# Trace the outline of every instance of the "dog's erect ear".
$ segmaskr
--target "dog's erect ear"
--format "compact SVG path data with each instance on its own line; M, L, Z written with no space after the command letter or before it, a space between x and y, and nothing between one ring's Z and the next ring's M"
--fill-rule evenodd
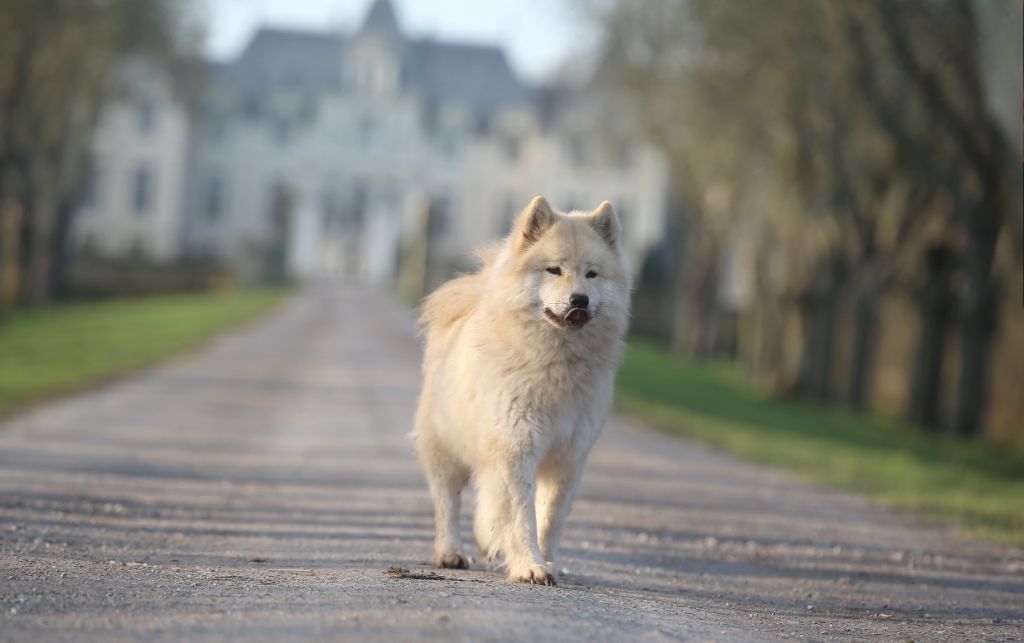
M594 228L606 241L610 246L615 247L618 242L620 234L620 222L610 202L604 200L591 215L591 224Z
M514 239L516 250L522 250L536 242L543 234L556 221L556 215L543 196L535 196L517 219L515 229Z

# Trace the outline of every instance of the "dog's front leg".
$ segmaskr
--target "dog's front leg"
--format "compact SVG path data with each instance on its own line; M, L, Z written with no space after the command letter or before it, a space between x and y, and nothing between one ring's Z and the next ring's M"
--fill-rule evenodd
M578 486L583 467L582 458L556 459L543 463L539 472L536 504L537 510L539 543L544 559L553 564L564 524L571 508L572 501Z
M555 578L545 565L539 549L535 505L537 458L531 454L523 454L507 459L496 467L496 475L489 477L485 484L502 485L509 514L504 537L504 554L510 580L540 584L555 585Z

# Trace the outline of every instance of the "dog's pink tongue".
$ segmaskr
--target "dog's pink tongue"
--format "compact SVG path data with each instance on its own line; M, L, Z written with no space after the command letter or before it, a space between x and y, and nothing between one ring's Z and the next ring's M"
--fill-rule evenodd
M565 315L563 319L565 323L575 327L583 327L589 320L589 314L585 308L571 308Z

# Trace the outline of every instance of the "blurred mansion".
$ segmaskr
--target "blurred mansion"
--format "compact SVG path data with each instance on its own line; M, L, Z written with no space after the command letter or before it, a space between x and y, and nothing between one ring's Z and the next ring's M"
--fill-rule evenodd
M588 209L609 198L623 218L625 245L635 266L664 233L667 172L662 158L613 113L610 96L595 85L579 90L529 87L515 76L500 48L410 38L403 33L389 0L375 0L359 30L349 35L262 29L234 62L210 65L194 106L176 97L170 78L142 61L124 64L124 93L106 109L94 138L92 171L73 235L76 246L106 257L134 256L157 262L197 259L225 264L243 281L280 277L305 278L336 271L386 285L403 281L416 292L454 270L467 267L470 250L506 233L516 212L540 192L559 209Z

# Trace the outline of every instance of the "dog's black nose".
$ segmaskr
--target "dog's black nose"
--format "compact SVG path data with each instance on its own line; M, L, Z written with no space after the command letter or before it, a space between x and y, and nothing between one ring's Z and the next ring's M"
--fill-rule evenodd
M587 295L578 293L571 295L569 300L571 308L581 308L586 309L589 305L589 298Z

